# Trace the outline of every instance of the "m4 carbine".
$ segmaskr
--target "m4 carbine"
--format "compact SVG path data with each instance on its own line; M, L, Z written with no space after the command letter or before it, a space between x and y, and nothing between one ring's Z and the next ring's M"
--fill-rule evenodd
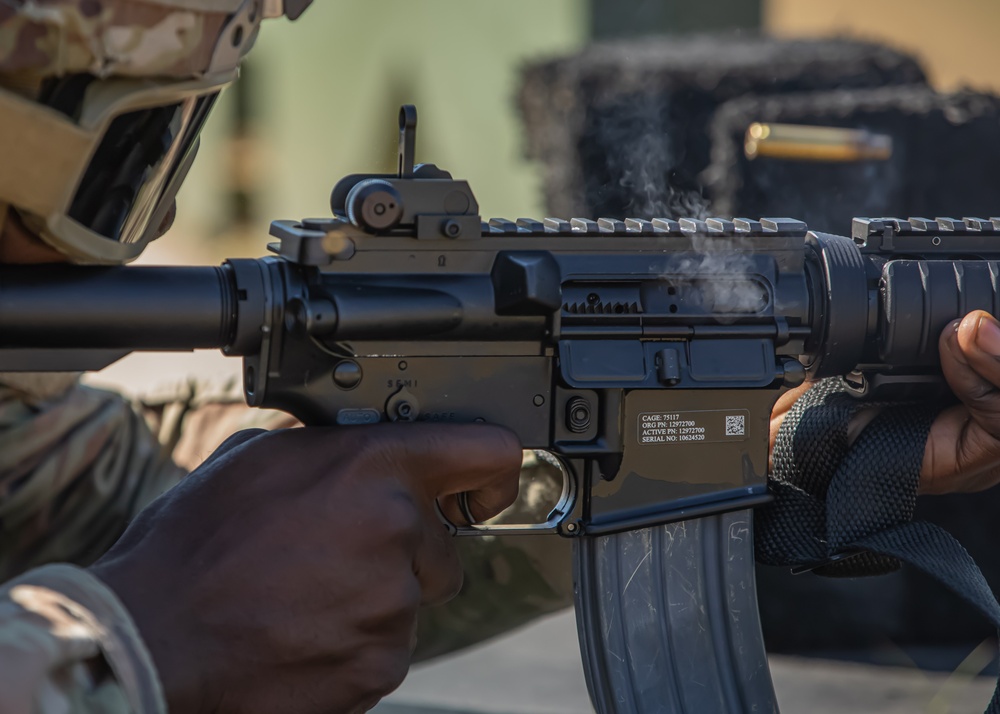
M13 268L0 269L0 371L97 369L131 351L215 348L244 359L244 390L249 405L285 410L309 424L365 425L382 421L492 422L512 429L526 447L554 454L565 474L562 496L545 522L464 528L457 531L553 532L577 539L578 619L592 695L600 711L639 711L653 689L637 694L635 652L659 648L674 661L670 696L678 711L738 711L774 708L756 614L749 509L767 500L769 415L778 395L810 378L849 374L859 393L895 396L939 388L938 336L946 323L978 308L1000 315L1000 220L855 219L851 237L817 232L792 219L482 220L470 186L432 165L413 166L416 114L408 106L400 113L400 161L396 175L349 175L333 188L331 218L272 223L274 258L226 261L221 267ZM628 587L636 576L663 601L661 613L629 599ZM670 588L681 588L690 608L676 609ZM618 667L605 653L630 649ZM697 665L696 687L684 672Z

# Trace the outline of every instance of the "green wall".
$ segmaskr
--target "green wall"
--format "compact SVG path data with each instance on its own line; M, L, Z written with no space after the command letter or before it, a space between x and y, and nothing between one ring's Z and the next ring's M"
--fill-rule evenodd
M416 161L432 162L471 182L485 216L533 216L542 213L537 173L524 158L515 103L519 68L528 60L569 52L582 46L589 31L589 4L584 0L318 0L296 24L281 20L267 22L245 67L241 97L229 89L203 135L202 152L180 196L177 226L168 239L174 247L212 238L198 251L261 254L270 219L329 215L328 194L336 180L349 172L392 170L395 164L398 106L404 102L416 104L420 114ZM250 222L235 226L233 183L241 183L251 199ZM236 145L231 138L240 106L244 109L249 140ZM239 172L232 167L237 153L255 170ZM251 176L249 180L234 181L237 174Z

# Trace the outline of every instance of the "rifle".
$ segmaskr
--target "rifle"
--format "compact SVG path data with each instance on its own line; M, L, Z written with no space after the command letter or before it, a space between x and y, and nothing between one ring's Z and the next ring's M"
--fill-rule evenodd
M349 175L332 189L332 218L273 222L273 258L229 260L219 267L0 268L0 371L97 370L131 351L212 348L243 358L244 391L248 405L285 410L308 424L364 425L384 421L483 421L508 426L527 448L554 455L564 481L561 496L546 520L536 523L453 527L456 535L551 533L574 539L578 622L590 692L600 712L637 711L658 698L669 711L743 711L775 708L756 611L750 510L767 501L769 415L778 395L810 378L849 374L858 393L895 398L941 387L936 337L948 322L976 308L1000 315L1000 220L854 219L851 237L813 231L792 219L482 220L471 186L431 164L414 166L416 111L401 109L398 173ZM641 653L664 652L673 669L652 686L636 685Z

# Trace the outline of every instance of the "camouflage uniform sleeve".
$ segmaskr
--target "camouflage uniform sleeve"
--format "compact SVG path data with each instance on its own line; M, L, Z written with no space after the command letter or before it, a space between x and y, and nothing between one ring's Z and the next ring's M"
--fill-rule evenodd
M86 571L68 565L55 565L34 570L0 587L0 711L39 714L62 714L67 711L88 714L167 714L164 699L150 656L126 611L109 589Z
M229 436L241 430L257 428L270 430L300 426L300 422L285 412L248 407L245 402L241 383L237 380L211 381L187 379L180 382L164 383L146 392L134 403L156 434L160 443L176 464L187 471L194 470L218 448Z
M39 565L60 561L85 566L95 561L116 541L132 518L153 499L177 483L187 471L194 468L231 434L246 427L281 428L298 423L284 413L250 409L242 403L242 393L230 384L214 385L187 381L162 387L141 400L129 401L117 393L80 385L75 374L40 374L0 374L0 582Z
M0 586L0 712L144 714L166 712L153 665L125 609L105 586L86 571L70 565L35 566L60 561L86 565L100 557L120 535L136 513L185 474L170 457L180 455L191 469L231 433L242 428L291 426L294 422L288 415L251 410L235 401L233 389L189 384L174 386L142 402L130 402L115 393L79 385L76 374L1 374L0 379L0 581L19 576Z
M0 583L38 565L62 561L86 566L103 554L118 538L131 518L147 503L178 481L184 472L171 462L168 448L160 444L142 417L119 394L78 385L75 375L16 375L0 375Z

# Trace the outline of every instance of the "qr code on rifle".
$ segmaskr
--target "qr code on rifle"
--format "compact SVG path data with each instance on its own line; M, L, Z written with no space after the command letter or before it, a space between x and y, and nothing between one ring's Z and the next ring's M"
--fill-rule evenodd
M725 436L745 436L745 415L725 416Z

